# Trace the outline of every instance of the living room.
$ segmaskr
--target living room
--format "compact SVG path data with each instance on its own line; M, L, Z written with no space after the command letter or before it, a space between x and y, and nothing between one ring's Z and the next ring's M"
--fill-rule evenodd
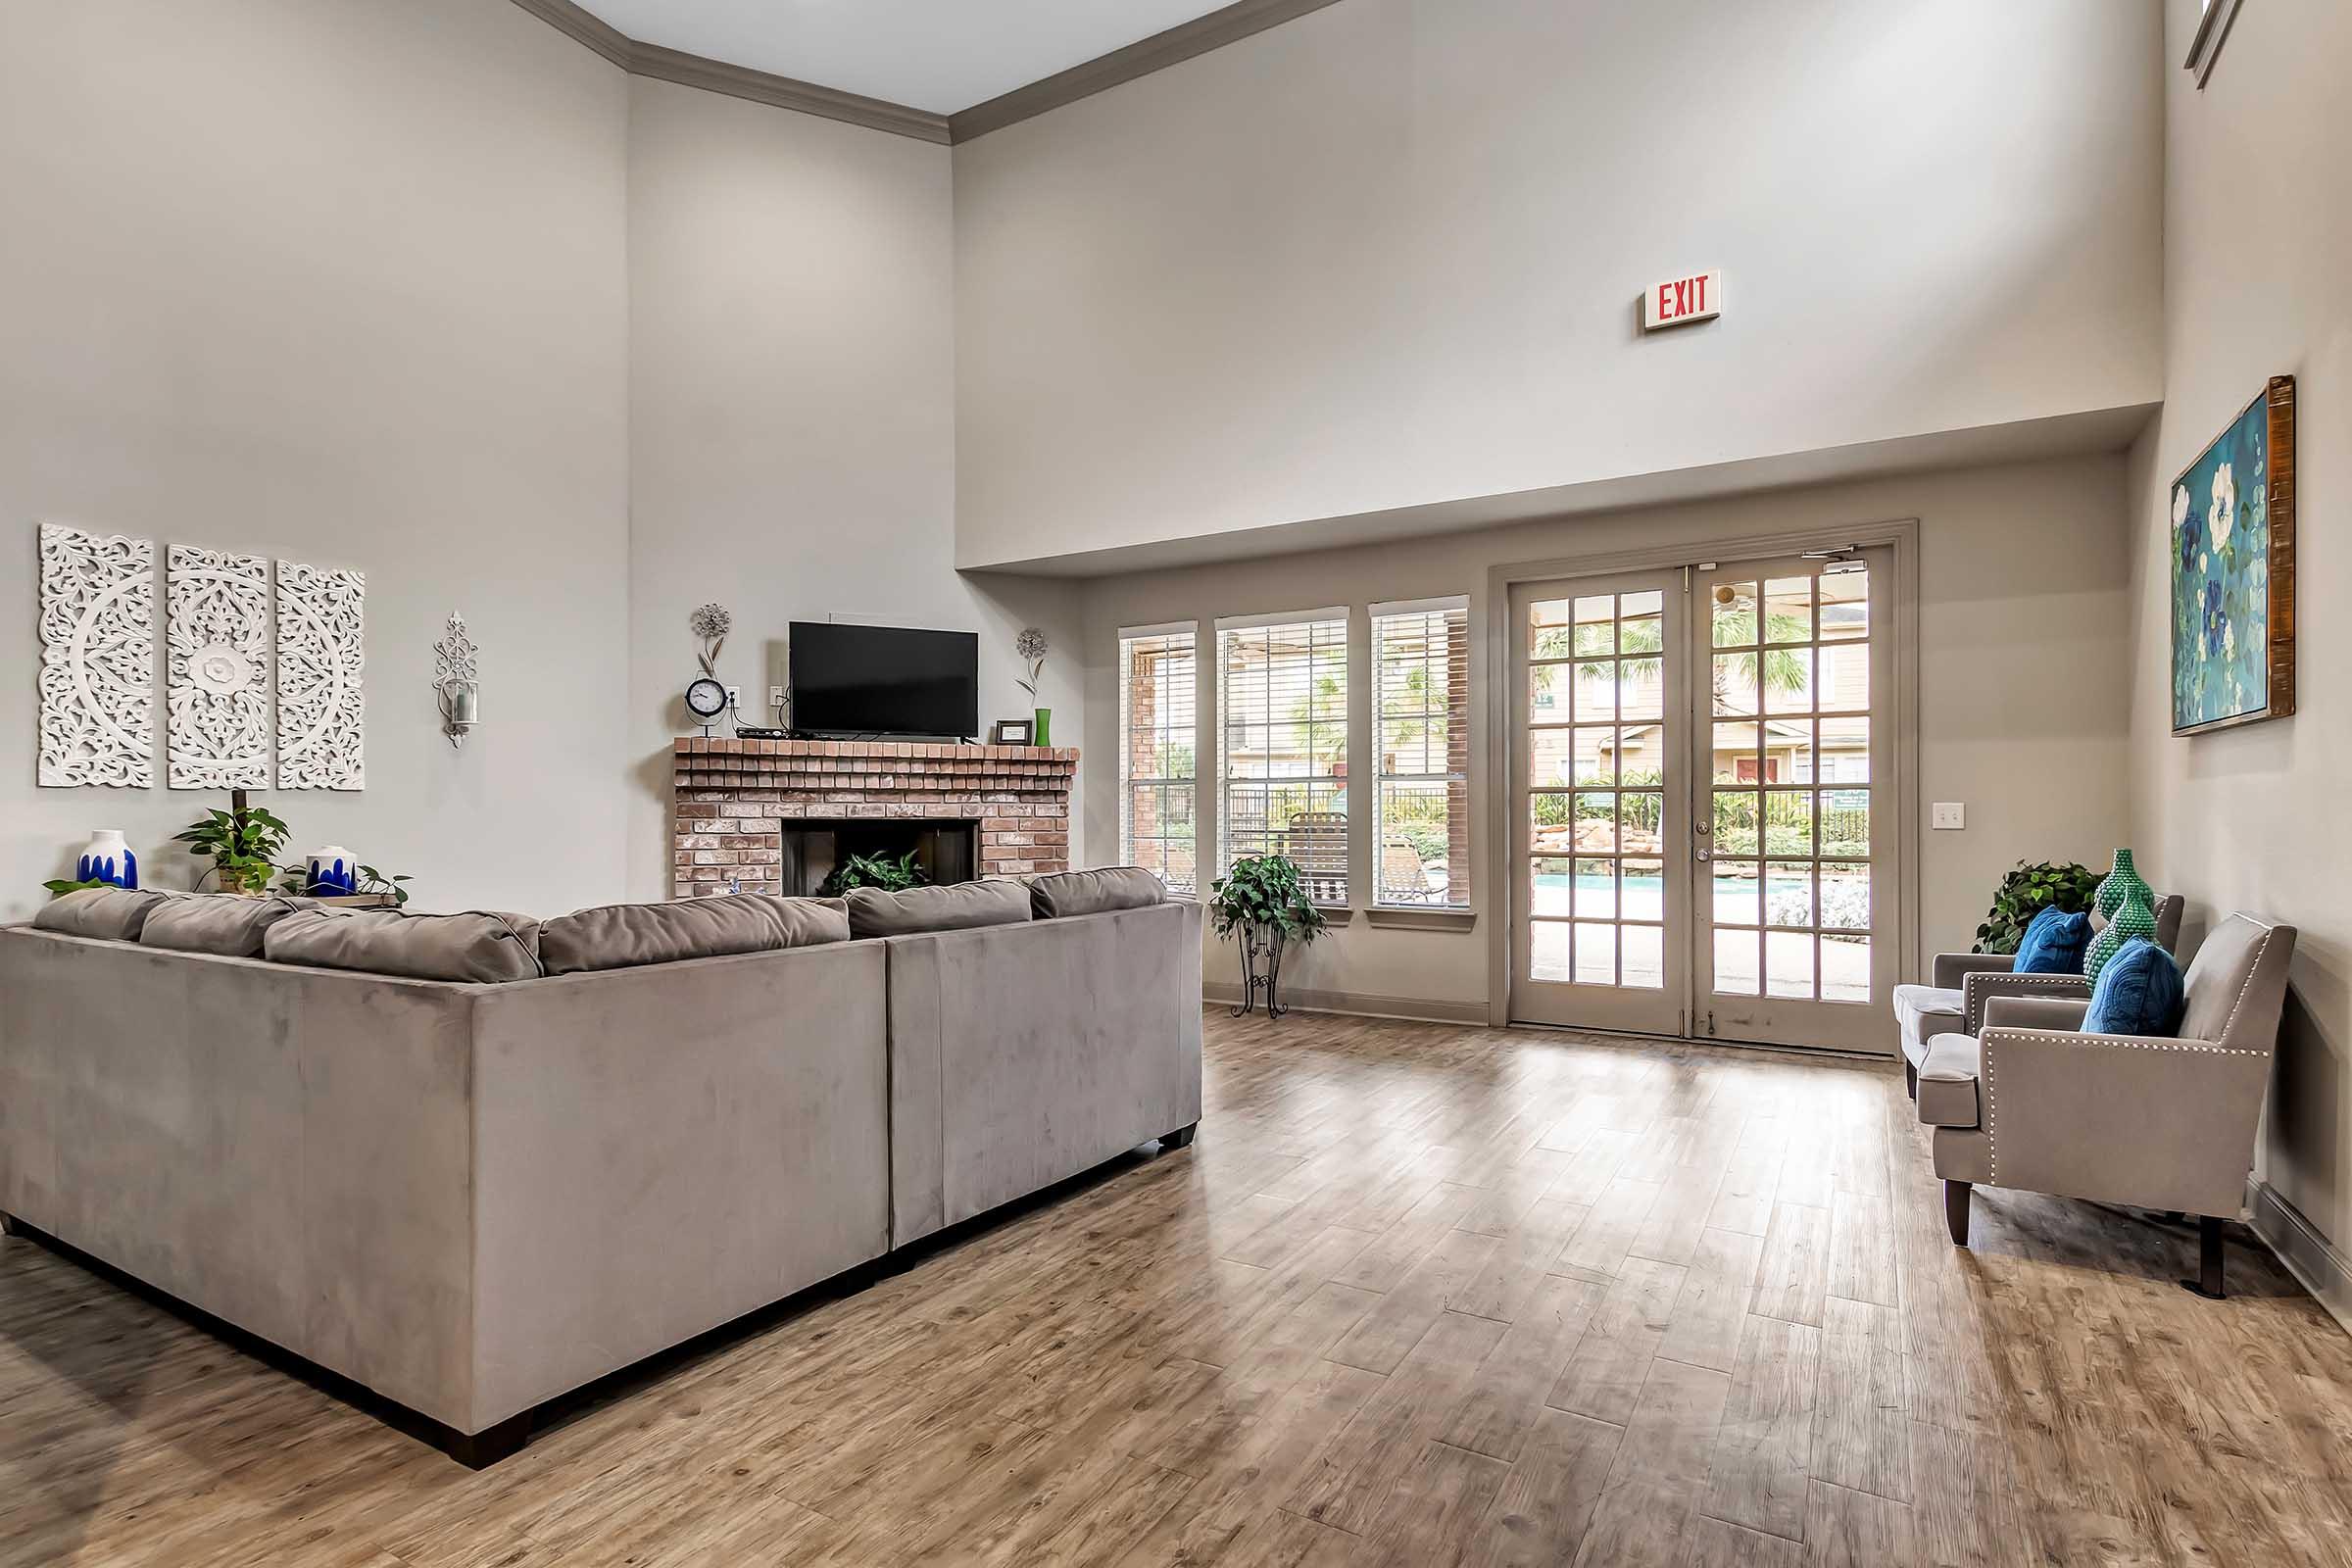
M0 1562L2334 1562L2352 1499L2331 1437L2352 1422L2352 993L2322 806L2338 738L2324 522L2343 465L2352 122L2334 85L2352 20L2317 0L1565 5L1539 0L414 1L31 0L0 19L0 513L22 535L0 577L25 618L0 906Z

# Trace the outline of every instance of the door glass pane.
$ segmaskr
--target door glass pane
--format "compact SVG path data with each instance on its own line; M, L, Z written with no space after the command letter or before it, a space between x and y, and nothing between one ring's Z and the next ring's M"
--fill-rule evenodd
M1566 599L1534 603L1530 608L1529 652L1531 659L1542 660L1566 659L1575 652L1571 628L1572 603Z
M1532 868L1529 906L1532 913L1539 916L1567 916L1571 911L1571 861L1563 858L1540 857L1530 859Z
M1616 980L1615 963L1615 926L1606 923L1578 921L1575 926L1574 955L1576 983L1613 986Z
M1663 718L1663 665L1661 658L1625 659L1620 664L1619 700L1620 717L1629 720L1658 720Z
M1573 811L1573 797L1565 793L1544 792L1530 795L1530 849L1538 854L1563 854L1574 850Z
M1663 794L1656 792L1629 792L1621 795L1621 852L1630 855L1662 855Z
M1714 794L1712 841L1718 856L1752 856L1759 851L1758 832L1759 797L1754 793L1719 790Z
M1575 716L1579 721L1607 720L1616 717L1617 664L1613 662L1589 662L1576 664L1575 697Z
M1820 924L1825 927L1853 931L1867 931L1871 925L1870 867L1865 864L1824 861L1820 867Z
M1814 796L1808 790L1773 790L1765 795L1765 853L1777 856L1810 856L1814 855Z
M1823 790L1821 802L1821 855L1840 857L1863 857L1869 855L1871 846L1870 792L1866 789Z
M1775 644L1805 644L1813 641L1813 578L1771 579L1766 586L1764 641Z
M1756 642L1756 583L1719 583L1712 592L1712 643L1717 648L1751 646Z
M1760 923L1762 908L1760 898L1761 885L1760 868L1757 862L1717 858L1712 864L1712 897L1713 918L1719 924L1753 926Z
M1653 592L1623 595L1620 601L1619 646L1621 652L1628 654L1659 652L1663 650L1662 594Z
M1605 919L1613 917L1617 911L1616 861L1604 858L1588 858L1575 860L1574 913L1588 919Z
M1712 674L1713 714L1721 717L1751 716L1759 711L1756 685L1757 661L1754 653L1714 655Z
M1530 979L1563 984L1569 980L1569 924L1555 920L1530 920Z
M1765 781L1759 750L1759 726L1751 722L1716 722L1713 726L1713 782L1752 785Z
M1575 647L1577 655L1610 654L1615 652L1614 624L1615 603L1613 595L1579 597L1575 602Z
M1819 720L1817 777L1823 783L1866 783L1870 778L1870 719L1866 717L1833 717Z
M1622 906L1623 918L1661 922L1664 918L1664 869L1662 860L1630 858L1623 862Z
M1532 665L1528 671L1529 691L1529 723L1534 724L1564 724L1570 717L1569 695L1573 679L1571 672L1574 666L1565 664Z
M1578 749L1575 732L1556 729L1531 731L1528 737L1530 767L1529 785L1536 788L1553 788L1565 786L1577 781Z
M1663 927L1655 925L1624 925L1619 928L1620 941L1621 986L1661 991L1665 985L1663 955Z
M1770 648L1761 654L1765 710L1769 713L1806 713L1813 709L1815 656L1813 648Z
M1819 580L1820 615L1820 641L1827 642L1865 639L1869 635L1868 569L1853 568L1829 572Z
M1765 934L1766 974L1766 993L1775 997L1811 999L1814 993L1814 937L1806 932L1770 931Z
M1810 861L1777 862L1767 864L1764 899L1766 924L1783 927L1809 927L1813 925L1813 867Z
M1823 710L1857 711L1869 708L1869 646L1864 642L1822 648L1819 653L1819 708Z
M1759 995L1759 931L1719 928L1713 934L1714 989L1723 995Z
M1825 935L1820 938L1820 993L1822 1001L1853 1004L1869 1002L1871 989L1870 968L1871 939L1866 936Z
M1580 794L1575 797L1574 848L1580 853L1613 855L1617 848L1616 823L1617 807L1615 794L1596 792Z

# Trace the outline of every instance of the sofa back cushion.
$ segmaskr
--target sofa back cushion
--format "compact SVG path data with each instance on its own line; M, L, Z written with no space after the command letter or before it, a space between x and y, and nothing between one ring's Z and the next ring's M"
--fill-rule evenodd
M150 911L137 938L141 945L154 948L243 957L261 957L270 927L313 905L308 901L279 896L253 898L222 894L172 898Z
M1166 901L1166 887L1155 874L1140 866L1117 866L1049 874L1033 878L1029 883L1034 917L1044 919L1070 917L1155 905Z
M851 933L846 903L838 899L786 899L767 895L742 894L653 904L621 904L580 910L546 921L540 931L540 957L547 975L618 968L849 941Z
M152 912L173 896L154 891L96 888L69 893L44 905L35 914L32 923L38 929L81 937L136 942Z
M2157 1037L2174 1037L2181 1021L2184 1001L2181 969L2167 950L2144 937L2128 937L2100 972L2082 1022L2083 1032Z
M268 927L263 953L271 961L415 978L468 983L494 983L540 976L538 922L526 916L479 911L446 914L411 913L395 909L319 909L299 910Z
M876 938L1027 922L1031 917L1030 888L1010 879L984 879L949 885L916 888L895 893L868 888L852 889L847 898L851 933L857 938Z
M2014 973L2079 975L2084 971L2086 950L2093 934L2090 915L2083 911L2066 912L2049 906L2034 914L2023 935L2015 956Z

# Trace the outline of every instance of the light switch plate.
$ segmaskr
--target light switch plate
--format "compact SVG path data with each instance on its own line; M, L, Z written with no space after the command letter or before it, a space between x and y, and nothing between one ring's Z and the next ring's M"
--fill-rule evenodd
M1938 802L1932 805L1931 827L1936 830L1964 830L1966 825L1966 803L1954 802Z

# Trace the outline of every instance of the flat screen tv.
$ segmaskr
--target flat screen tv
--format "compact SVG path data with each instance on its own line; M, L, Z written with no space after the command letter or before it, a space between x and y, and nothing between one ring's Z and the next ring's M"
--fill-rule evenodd
M977 633L795 620L789 627L788 663L792 697L791 723L797 731L836 736L892 735L969 738L979 734L977 700Z

